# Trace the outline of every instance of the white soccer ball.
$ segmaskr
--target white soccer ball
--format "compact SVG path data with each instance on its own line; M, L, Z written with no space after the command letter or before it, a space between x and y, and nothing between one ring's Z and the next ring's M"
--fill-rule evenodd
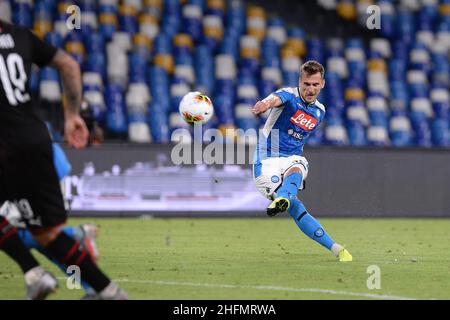
M179 111L181 115L186 122L190 124L194 124L199 123L204 124L210 120L214 113L214 110L212 102L210 98L201 92L196 91L187 93L182 99L179 106Z

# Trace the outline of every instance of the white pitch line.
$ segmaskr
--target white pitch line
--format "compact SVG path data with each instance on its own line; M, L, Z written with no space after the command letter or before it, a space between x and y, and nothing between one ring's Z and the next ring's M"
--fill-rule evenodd
M187 286L213 288L243 289L248 289L268 291L300 292L317 293L333 295L337 295L352 296L356 297L386 300L417 300L417 298L399 296L364 293L358 293L338 290L311 288L295 288L275 286L255 285L243 285L221 284L202 283L184 282L171 281L149 280L118 279L117 279L113 282L122 282L133 283L162 285ZM59 280L66 280L66 277L55 277ZM12 275L15 277L19 277L23 275Z
M169 285L178 286L192 286L196 287L219 288L242 289L249 289L269 291L299 292L319 293L324 294L349 296L369 298L373 299L392 300L418 300L414 298L400 296L386 295L379 294L359 293L328 289L306 288L294 288L274 286L254 285L240 285L222 284L200 283L185 282L169 281L147 280L116 279L115 282L141 283L144 284Z

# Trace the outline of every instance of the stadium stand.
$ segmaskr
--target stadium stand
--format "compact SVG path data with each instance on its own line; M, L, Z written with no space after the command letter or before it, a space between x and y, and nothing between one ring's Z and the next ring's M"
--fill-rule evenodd
M314 58L325 65L327 84L319 99L327 106L326 124L309 140L310 145L321 145L450 147L449 85L450 81L449 51L450 47L450 0L372 0L327 0L305 1L295 9L282 1L278 5L272 1L247 2L238 0L85 0L74 1L38 0L2 0L0 4L0 16L33 29L42 38L56 46L66 50L82 65L84 97L91 107L99 124L104 128L107 138L141 142L168 143L175 128L186 127L178 112L178 104L184 94L192 90L201 90L213 99L216 117L206 126L221 129L257 129L264 123L265 117L257 118L250 112L251 105L277 88L297 85L299 67L303 61ZM61 105L61 89L57 73L49 68L33 69L32 88L44 104ZM380 29L368 31L366 25L369 5L376 5L381 15ZM81 13L81 28L70 31L65 24L73 12L73 4L79 6ZM61 127L54 116L51 121L57 137ZM299 16L287 13L290 8L299 11Z

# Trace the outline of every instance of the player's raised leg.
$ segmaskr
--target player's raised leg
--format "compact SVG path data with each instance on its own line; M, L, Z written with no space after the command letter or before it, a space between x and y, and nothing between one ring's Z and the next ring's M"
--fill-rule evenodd
M80 268L82 280L87 282L98 294L100 299L108 299L119 300L128 299L127 294L108 278L99 268L95 263L86 249L81 246L79 242L69 237L66 233L62 232L60 227L55 227L51 228L46 228L45 232L39 232L39 230L33 230L33 236L40 245L42 245L49 254L60 263L66 266L75 265Z
M291 206L288 211L291 216L294 220L299 228L304 233L309 237L331 251L339 258L339 261L345 262L352 261L352 257L348 251L344 247L333 240L328 234L317 219L310 215L306 209L301 201L297 198L291 200Z
M322 226L318 220L311 216L301 201L297 197L298 189L302 182L302 175L299 167L294 167L285 173L284 181L280 189L278 190L277 195L278 196L275 200L279 198L287 198L290 204L288 211L301 231L309 237L331 251L339 258L339 261L345 262L352 261L352 257L346 249L331 238Z
M75 227L67 226L61 230L70 237L78 241L81 247L87 250L95 263L98 257L98 252L96 244L96 229L95 225L87 224L83 224ZM29 230L25 228L18 228L18 234L25 246L29 249L35 249L37 250L48 258L60 268L66 276L66 267L51 257L49 253L35 240ZM85 297L97 297L96 291L92 289L86 281L81 281L81 284L86 294Z

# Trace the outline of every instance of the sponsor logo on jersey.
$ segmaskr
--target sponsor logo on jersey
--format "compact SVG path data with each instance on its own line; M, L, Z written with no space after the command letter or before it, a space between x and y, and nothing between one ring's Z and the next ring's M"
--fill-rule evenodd
M306 131L310 131L314 129L318 121L316 118L307 114L301 110L297 110L297 111L290 119L290 121L301 128Z
M296 132L291 128L289 129L288 130L288 135L289 135L299 140L302 140L303 139L303 135L300 133Z
M10 49L14 48L15 45L14 40L10 34L6 34L4 35L0 35L0 49Z

